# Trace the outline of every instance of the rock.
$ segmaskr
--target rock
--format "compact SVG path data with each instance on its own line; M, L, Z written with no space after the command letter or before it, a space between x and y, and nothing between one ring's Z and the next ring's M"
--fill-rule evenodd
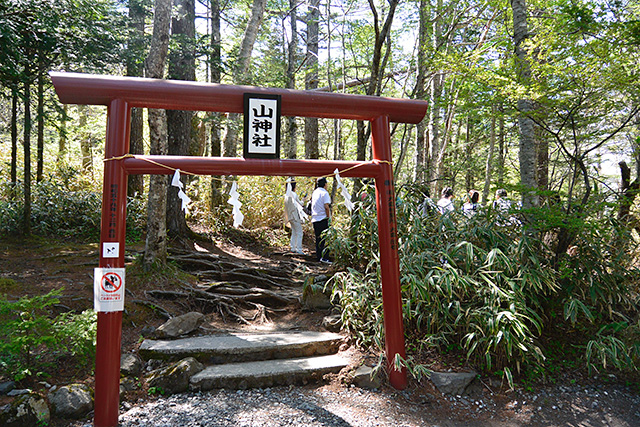
M26 427L47 425L50 419L50 411L44 397L38 393L30 392L20 396L13 401L7 409L0 414L0 424L4 427Z
M441 393L453 395L461 395L469 384L474 380L477 374L475 372L465 373L448 373L432 372L430 378L431 380Z
M156 329L155 335L159 338L175 338L188 333L192 332L200 327L204 320L204 316L202 313L194 312L190 312L183 315L172 318Z
M302 301L301 302L303 307L308 310L323 310L331 308L332 306L330 298L331 296L331 289L325 289L325 285L327 281L326 276L316 276L318 277L308 276L305 282L303 289Z
M188 390L190 378L197 373L204 369L204 365L199 362L193 357L188 357L165 368L154 371L147 375L146 377L149 388L155 388L158 392L171 394L184 392Z
M342 326L341 316L339 315L331 315L323 317L322 326L327 330L331 332L338 332L341 330Z
M64 418L80 418L84 416L93 409L93 392L89 387L83 384L71 384L59 388L49 393L48 398L52 408L53 413Z
M124 377L126 378L121 378L120 382L119 391L121 399L124 395L124 393L136 390L138 388L138 384L136 380L132 378L128 377Z
M32 390L28 389L13 389L7 393L7 396L12 396L10 397L23 395L31 393Z
M130 353L124 353L121 355L120 368L121 375L130 376L136 376L142 371L143 365L142 361L136 354Z
M361 388L370 389L378 389L381 385L381 380L379 372L374 374L374 369L370 367L366 366L360 366L353 374L353 380L356 385Z
M155 327L151 326L144 326L141 331L141 335L144 337L151 337L155 335L156 329Z
M14 389L15 389L16 383L13 381L8 381L0 383L0 395L4 395L10 392Z

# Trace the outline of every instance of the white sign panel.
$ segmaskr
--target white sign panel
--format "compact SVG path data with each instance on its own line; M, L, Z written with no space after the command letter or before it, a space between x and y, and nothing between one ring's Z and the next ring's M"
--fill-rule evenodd
M280 154L280 97L275 95L249 94L245 94L244 147L244 157L269 158L279 158Z
M102 257L105 258L118 258L119 256L119 243L115 242L103 242Z
M94 268L94 309L98 312L105 312L124 311L125 282L125 268Z

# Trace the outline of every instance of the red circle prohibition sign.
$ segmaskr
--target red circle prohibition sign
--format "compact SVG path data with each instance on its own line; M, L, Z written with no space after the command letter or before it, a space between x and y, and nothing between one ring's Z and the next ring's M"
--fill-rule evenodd
M107 273L102 276L101 281L101 289L108 293L113 293L118 291L122 285L123 279L116 273L110 272L112 273Z

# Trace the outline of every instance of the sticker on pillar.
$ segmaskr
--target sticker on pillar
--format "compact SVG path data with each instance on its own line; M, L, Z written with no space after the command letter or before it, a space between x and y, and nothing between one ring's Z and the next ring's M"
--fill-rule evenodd
M103 242L102 257L105 258L119 258L119 243L115 242Z
M124 311L125 282L125 268L95 268L94 273L94 309L98 312L105 312Z
M280 159L280 133L281 99L280 95L272 95L244 93L244 136L243 145L245 158Z

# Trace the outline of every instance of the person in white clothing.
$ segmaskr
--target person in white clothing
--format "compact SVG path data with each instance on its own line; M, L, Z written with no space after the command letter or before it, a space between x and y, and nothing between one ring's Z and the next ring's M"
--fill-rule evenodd
M331 198L325 187L327 182L326 178L323 177L318 179L316 188L312 194L311 205L312 225L313 223L316 246L316 258L318 262L331 263L328 257L325 253L325 243L321 233L329 228L329 223L331 216Z
M287 188L284 200L286 218L290 225L291 229L290 247L292 252L304 255L302 244L303 233L302 226L302 221L307 218L303 211L303 205L295 191L296 185L296 181L287 179Z
M441 199L437 203L438 211L443 215L454 211L455 209L453 202L453 189L450 187L445 187L441 193Z

